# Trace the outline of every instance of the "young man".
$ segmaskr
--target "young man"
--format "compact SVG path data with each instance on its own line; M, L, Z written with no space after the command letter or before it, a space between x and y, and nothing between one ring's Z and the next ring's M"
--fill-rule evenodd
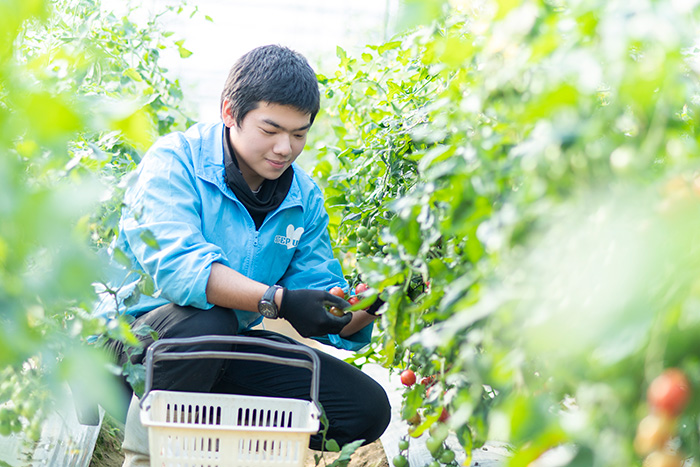
M357 350L369 342L374 314L363 310L337 317L326 311L329 305L346 308L349 303L327 292L334 286L348 287L330 246L327 217L320 188L295 164L319 108L319 93L316 75L302 55L280 46L262 46L246 54L232 67L221 97L222 123L196 125L184 132L164 136L146 154L137 171L135 183L127 190L116 246L131 262L133 271L121 282L120 299L128 298L142 274L152 277L157 294L132 298L119 310L134 315L133 328L148 324L162 338L178 338L205 335L244 335L302 345L287 337L268 331L250 329L262 321L262 317L286 319L300 334L343 349ZM154 389L228 393L308 399L310 379L309 370L241 360L199 360L159 362L154 371ZM321 362L320 402L329 420L327 437L342 445L360 438L371 443L381 435L390 421L390 406L382 387L356 368L319 351ZM127 419L125 438L126 466L147 460L143 447L143 435L134 436L141 428L132 408ZM109 346L122 365L128 359L120 342L112 341ZM265 347L238 346L237 351L273 353ZM310 447L321 451L321 436L312 436ZM230 346L208 345L206 349L231 350ZM146 335L141 342L146 347L153 341ZM142 354L132 357L132 362L141 363Z

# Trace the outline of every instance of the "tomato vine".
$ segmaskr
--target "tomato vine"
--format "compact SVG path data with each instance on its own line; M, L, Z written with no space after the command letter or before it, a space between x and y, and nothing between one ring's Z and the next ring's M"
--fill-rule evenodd
M402 412L407 420L423 413L414 434L438 423L439 407L449 407L448 423L469 453L488 439L505 439L515 450L509 465L526 465L557 446L566 451L572 465L641 465L642 459L631 447L645 406L644 388L666 366L682 367L694 386L700 382L697 346L690 342L700 323L692 305L698 298L697 218L700 205L697 115L698 80L693 7L654 2L613 1L452 2L440 20L365 51L355 58L338 48L339 67L320 77L328 104L317 125L324 128L314 171L325 189L335 247L351 282L365 281L385 299L371 353L360 356L357 365L370 359L400 370L412 365L419 377L436 377L432 392L407 387ZM675 441L682 456L698 456L697 400L693 400L682 416Z

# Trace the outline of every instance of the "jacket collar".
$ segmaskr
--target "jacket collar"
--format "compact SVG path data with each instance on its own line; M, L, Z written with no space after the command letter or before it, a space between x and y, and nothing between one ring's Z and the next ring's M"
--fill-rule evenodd
M233 200L239 201L226 184L224 175L225 171L223 149L223 122L209 124L199 124L189 129L186 133L191 148L195 173L197 177L218 187L224 195ZM302 191L297 174L300 169L297 164L293 162L292 166L295 174L287 196L277 209L283 209L294 206L300 206L303 210Z

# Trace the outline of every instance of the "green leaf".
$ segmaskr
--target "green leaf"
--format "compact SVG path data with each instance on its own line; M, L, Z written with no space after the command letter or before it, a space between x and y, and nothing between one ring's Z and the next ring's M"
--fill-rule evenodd
M143 396L145 389L145 366L142 364L132 364L129 362L127 362L125 370L126 378L127 381L133 389L135 394L140 397Z
M125 267L130 268L132 265L131 261L126 255L120 248L114 248L113 254L113 258L120 264Z
M68 95L53 95L46 92L29 93L23 101L19 101L20 109L24 111L27 121L28 133L44 144L60 143L78 132L85 124L84 116L80 114L77 106Z
M135 81L139 82L143 81L143 79L139 72L133 68L128 68L123 71L123 75Z
M137 327L133 329L134 336L135 335L141 337L149 336L153 336L154 331L149 325L145 324L142 324Z
M143 275L140 280L138 284L138 288L144 295L153 296L155 292L155 287L154 282L151 276L147 275Z
M124 307L129 308L137 304L141 297L141 292L139 288L134 288L129 296L124 299L123 302Z
M152 231L148 229L144 229L140 234L139 237L146 245L155 250L160 250L160 246Z
M178 51L181 58L187 58L192 55L192 52L185 48L184 45L185 40L183 39L176 41L175 44L178 48Z
M145 151L154 141L156 132L154 126L152 117L149 113L147 107L142 107L137 109L125 117L117 119L111 122L112 129L120 131L125 139L137 148Z
M387 42L381 45L377 50L378 54L382 55L386 52L390 50L393 50L398 48L402 46L402 41L390 41L392 42Z
M336 46L336 55L341 61L341 63L345 60L347 59L347 54L345 50L341 47L340 46Z
M331 452L338 452L340 451L340 447L336 441L332 439L327 439L325 445L325 449Z
M502 19L515 8L521 4L520 0L497 0L498 9L495 17L496 21Z
M192 52L184 47L178 47L178 51L181 58L187 58L192 55L193 52Z
M441 414L428 414L423 421L410 432L410 436L414 438L418 438L436 422L437 422Z
M360 439L344 445L339 456L329 467L346 467L351 459L352 454L364 443L365 439Z

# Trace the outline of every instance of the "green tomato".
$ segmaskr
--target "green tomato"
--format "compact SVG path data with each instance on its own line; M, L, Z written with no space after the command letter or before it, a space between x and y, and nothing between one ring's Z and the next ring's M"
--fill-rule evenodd
M37 425L36 424L32 424L27 428L26 433L29 439L34 442L39 441L39 440L41 436L41 428Z
M448 427L443 423L436 423L431 426L429 431L432 436L442 442L446 439L449 433Z
M366 239L369 233L369 231L366 227L362 226L360 226L359 228L358 226L356 233L358 236L359 237L363 239Z
M29 420L32 419L38 410L40 405L39 401L35 399L31 399L23 402L20 409L20 414Z
M358 251L363 254L369 254L371 250L371 248L369 244L363 242L358 245Z
M454 461L455 457L455 455L454 451L447 449L442 454L439 459L441 463L446 464L448 464Z
M0 421L0 436L1 436L5 437L10 435L12 431L10 421L9 421L4 420Z
M22 423L19 419L15 418L10 421L10 427L12 432L14 433L18 433L23 430L21 429L23 428Z
M393 458L392 462L395 467L405 467L408 463L407 458L400 454Z
M399 441L398 446L401 451L408 449L409 445L409 441L404 439L403 439Z
M437 458L438 455L442 446L442 440L437 439L432 436L429 436L425 443L426 447L429 451L433 457Z

